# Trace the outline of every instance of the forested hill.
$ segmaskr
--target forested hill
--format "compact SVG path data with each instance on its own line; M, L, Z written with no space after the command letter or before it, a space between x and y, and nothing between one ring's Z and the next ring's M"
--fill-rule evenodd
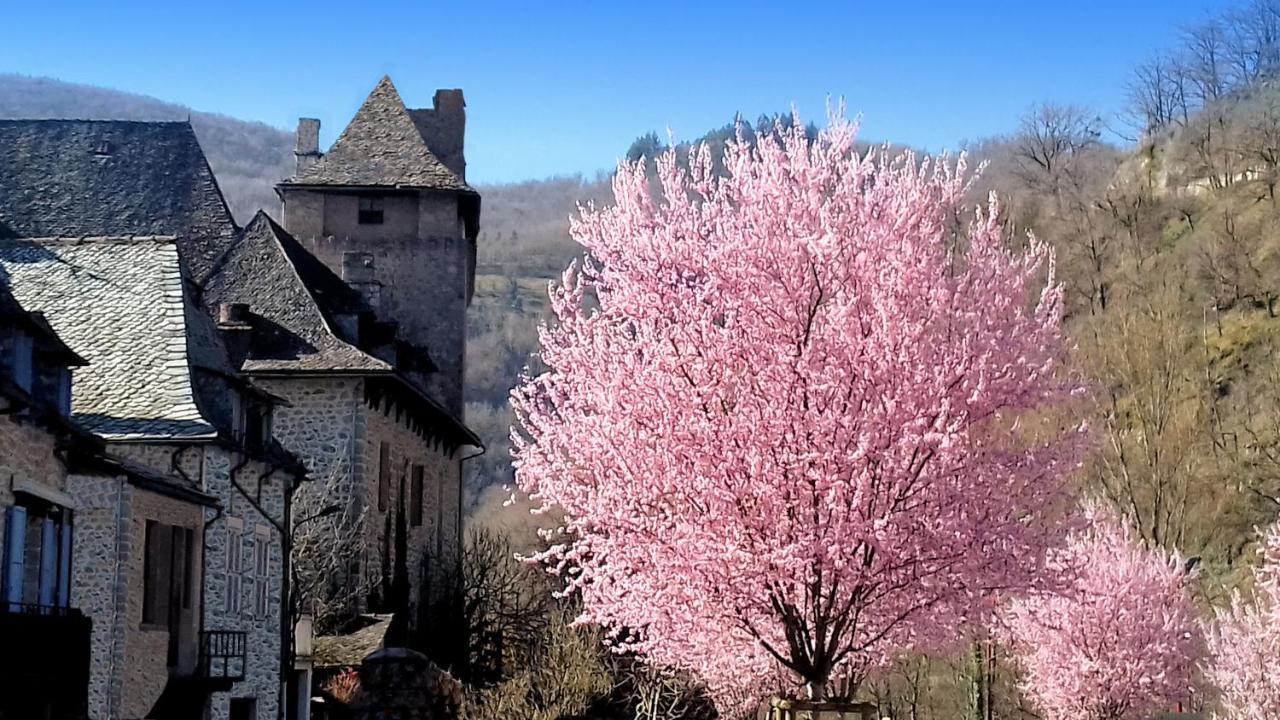
M33 118L152 120L190 120L236 218L245 223L259 207L276 214L279 202L272 188L275 183L291 174L293 167L293 134L261 123L244 121L216 113L202 112L146 96L98 87L14 74L0 74L0 119Z

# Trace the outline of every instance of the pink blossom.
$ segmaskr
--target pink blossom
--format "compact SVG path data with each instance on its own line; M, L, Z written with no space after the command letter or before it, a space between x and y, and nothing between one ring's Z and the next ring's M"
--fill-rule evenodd
M1067 592L1031 594L1011 602L1004 615L1008 637L1024 673L1022 689L1046 720L1117 720L1149 717L1157 711L1174 709L1193 697L1195 666L1204 652L1204 641L1188 588L1188 577L1181 558L1141 547L1125 524L1095 513L1091 527L1072 536L1063 550L1055 555L1052 566L1074 580Z
M1063 373L1062 297L1047 246L1031 238L1024 252L1008 248L993 206L959 223L964 163L853 151L854 128L838 119L812 143L800 128L783 129L754 148L731 142L718 175L706 147L692 151L687 171L670 152L658 160L656 189L642 163L621 165L614 181L615 206L583 209L571 232L588 252L550 291L555 323L541 330L543 374L527 376L511 395L520 425L513 432L517 484L536 501L563 510L564 531L541 559L559 570L584 603L584 618L612 629L620 646L701 675L723 704L784 684L823 694L831 681L858 678L902 649L950 643L964 624L988 608L992 591L1036 584L1046 548L1054 544L1066 489L1088 439L1072 411L1082 387Z
M1276 525L1266 536L1260 551L1262 563L1254 572L1254 588L1251 598L1239 592L1234 593L1229 607L1218 612L1214 622L1208 624L1207 631L1211 655L1206 671L1207 678L1218 688L1225 717L1231 720L1273 720L1280 717L1280 525Z

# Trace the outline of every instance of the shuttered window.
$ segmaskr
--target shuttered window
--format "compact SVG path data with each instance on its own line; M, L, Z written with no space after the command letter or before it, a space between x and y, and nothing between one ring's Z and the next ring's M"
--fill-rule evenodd
M260 618L265 618L268 613L270 553L270 536L267 531L260 529L255 532L254 563L254 614Z

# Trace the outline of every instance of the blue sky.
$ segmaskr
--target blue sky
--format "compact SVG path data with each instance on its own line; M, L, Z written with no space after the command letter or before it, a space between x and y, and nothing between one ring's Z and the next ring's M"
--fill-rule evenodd
M739 111L748 118L797 106L804 118L823 119L827 96L845 97L851 113L863 113L863 137L940 150L968 138L1008 132L1031 103L1048 100L1086 104L1106 114L1119 110L1128 73L1135 64L1174 41L1179 28L1227 5L1213 0L1131 0L1056 2L734 2L730 3L484 2L165 2L0 0L0 23L7 27L0 48L0 69L116 88L289 129L301 114L322 118L322 143L330 143L383 72L391 74L409 106L429 106L435 87L462 87L468 103L468 172L471 182L518 180L610 168L634 138L650 129L688 139L727 122Z

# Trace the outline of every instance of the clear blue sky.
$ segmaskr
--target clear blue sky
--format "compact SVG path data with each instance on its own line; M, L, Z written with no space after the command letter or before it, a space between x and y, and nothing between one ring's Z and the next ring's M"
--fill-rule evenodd
M938 150L972 138L1009 131L1025 108L1043 99L1077 103L1114 113L1122 102L1124 83L1133 65L1173 41L1180 27L1226 5L1216 0L1091 0L922 3L899 0L891 2L517 2L169 2L0 0L0 69L122 89L290 129L300 114L322 118L324 144L333 139L383 72L391 74L409 106L429 106L435 87L462 87L468 103L468 178L473 182L516 180L610 168L634 138L650 129L688 139L727 122L739 110L748 118L797 106L806 119L822 120L827 96L845 96L851 113L863 113L863 136Z

